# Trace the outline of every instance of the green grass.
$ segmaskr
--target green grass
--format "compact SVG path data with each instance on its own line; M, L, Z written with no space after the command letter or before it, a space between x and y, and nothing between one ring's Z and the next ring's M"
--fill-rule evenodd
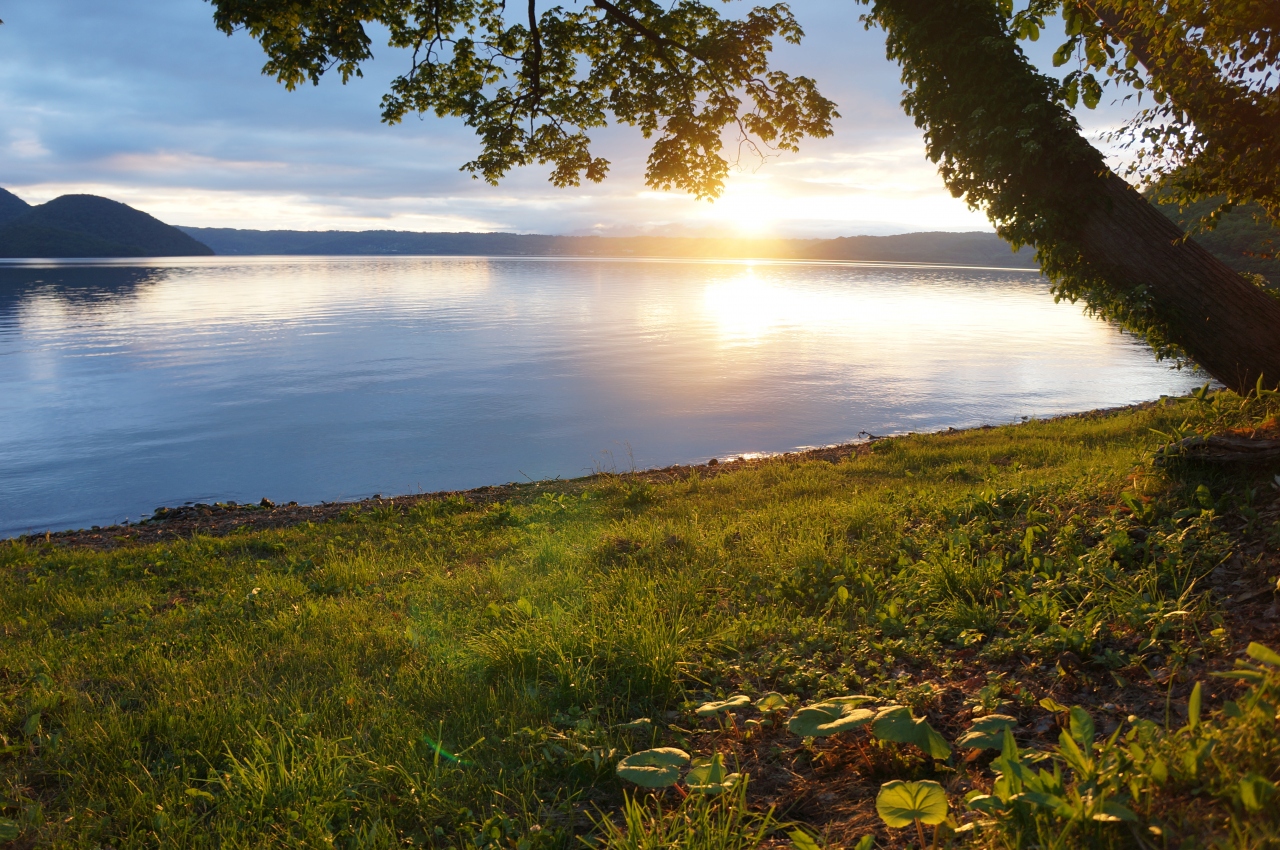
M874 816L875 789L890 779L936 778L948 788L957 835L944 826L938 840L968 846L1278 846L1280 826L1275 798L1259 811L1245 804L1280 779L1276 676L1256 674L1253 708L1233 680L1207 678L1244 649L1243 625L1211 580L1220 564L1241 582L1274 582L1271 470L1154 466L1151 453L1175 432L1219 430L1269 418L1280 404L1225 395L1097 417L889 440L837 463L780 458L712 477L598 476L500 504L474 505L460 499L349 513L338 522L101 552L29 541L0 544L0 835L20 847L573 847L585 838L607 847L748 847L779 841L800 822L835 847L873 832L880 846L915 844L916 830L887 830ZM987 756L937 764L909 746L787 737L784 724L740 729L742 719L698 720L689 709L705 698L780 691L795 703L856 692L906 704L954 741L972 715L999 710L1020 719L1017 758L1053 764L1060 717L1038 702L1085 703L1114 748L1146 740L1143 753L1165 752L1167 780L1151 779L1151 756L1091 779L1065 762L1064 791L1128 801L1140 822L1103 822L1012 802L992 815L966 809L966 792L990 793L1002 774ZM619 757L662 744L727 756L752 778L739 803L630 793L613 773ZM1183 715L1193 682L1205 682L1204 723L1187 732Z

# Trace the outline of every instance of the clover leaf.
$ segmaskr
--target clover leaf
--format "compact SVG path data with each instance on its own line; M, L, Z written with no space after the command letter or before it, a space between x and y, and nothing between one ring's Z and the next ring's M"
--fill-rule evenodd
M741 778L741 773L727 773L722 755L717 753L710 759L699 759L688 773L685 780L691 791L709 795L715 795L732 789Z
M661 788L673 785L679 780L680 769L690 764L690 756L684 751L676 748L662 747L638 752L621 760L616 767L616 772L620 777L640 786L650 788Z
M827 701L803 707L794 714L788 724L788 731L804 737L817 737L833 735L860 727L872 721L876 716L876 712L866 709L857 708L852 704Z
M956 742L957 746L972 749L1001 749L1004 730L1016 727L1018 721L1011 716L996 714L991 714L978 719L970 727Z
M943 822L947 816L948 804L944 790L939 783L932 781L919 781L907 782L896 780L884 784L877 796L876 803L877 812L886 825L895 828L905 828L916 822L933 825Z
M882 740L913 744L934 758L940 760L948 758L951 754L951 747L943 737L923 718L913 718L909 710L902 706L892 706L881 710L875 716L871 731L874 736Z
M701 717L708 717L727 711L746 706L752 704L750 699L747 695L738 694L721 701L713 701L704 703L695 710L695 714Z

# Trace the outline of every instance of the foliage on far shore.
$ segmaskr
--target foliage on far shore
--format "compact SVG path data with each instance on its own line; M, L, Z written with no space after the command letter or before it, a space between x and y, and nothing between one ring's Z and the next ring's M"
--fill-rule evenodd
M351 511L338 521L98 552L31 540L0 544L0 840L17 847L328 847L605 848L908 847L1264 847L1280 845L1280 633L1276 597L1280 519L1276 470L1257 463L1228 469L1156 454L1189 433L1273 434L1278 397L1204 393L1118 413L879 441L832 462L781 457L683 477L641 473L530 485L508 501L479 505L460 497Z

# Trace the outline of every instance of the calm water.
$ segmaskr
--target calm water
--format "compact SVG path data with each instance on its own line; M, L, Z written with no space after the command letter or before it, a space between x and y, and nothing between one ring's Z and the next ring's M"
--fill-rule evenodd
M940 429L1123 404L1188 390L1203 377L1156 364L1146 349L1073 306L1055 305L1034 273L817 264L444 258L210 258L104 264L0 265L0 536L116 522L187 501L327 501L583 474L595 468L643 467L843 442L860 435Z

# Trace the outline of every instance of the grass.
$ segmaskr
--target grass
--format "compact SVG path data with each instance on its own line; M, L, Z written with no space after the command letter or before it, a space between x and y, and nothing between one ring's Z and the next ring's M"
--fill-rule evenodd
M457 498L349 512L339 521L99 552L31 540L0 543L0 839L16 847L456 847L525 850L579 846L744 848L805 842L810 833L831 846L914 846L918 831L888 829L875 815L875 792L888 780L934 779L946 786L952 815L931 840L958 846L1280 847L1279 672L1260 662L1236 679L1218 678L1253 640L1280 649L1273 600L1280 529L1272 469L1153 464L1153 450L1182 433L1254 426L1275 415L1280 402L1204 395L1114 414L882 441L834 462L779 457L713 476L597 476L482 506ZM691 711L703 699L781 692L792 705L855 692L908 706L953 742L975 717L998 711L1018 719L1012 752L968 751L938 762L913 747L843 735L801 740L749 710L703 719ZM658 745L723 756L751 779L717 800L626 788L613 769L623 755ZM1028 775L1062 807L1008 789ZM1071 705L1096 724L1097 742L1073 734ZM1191 691L1202 682L1203 718L1191 724ZM1063 736L1076 740L1093 767L1075 763ZM1104 816L1108 800L1135 818Z

